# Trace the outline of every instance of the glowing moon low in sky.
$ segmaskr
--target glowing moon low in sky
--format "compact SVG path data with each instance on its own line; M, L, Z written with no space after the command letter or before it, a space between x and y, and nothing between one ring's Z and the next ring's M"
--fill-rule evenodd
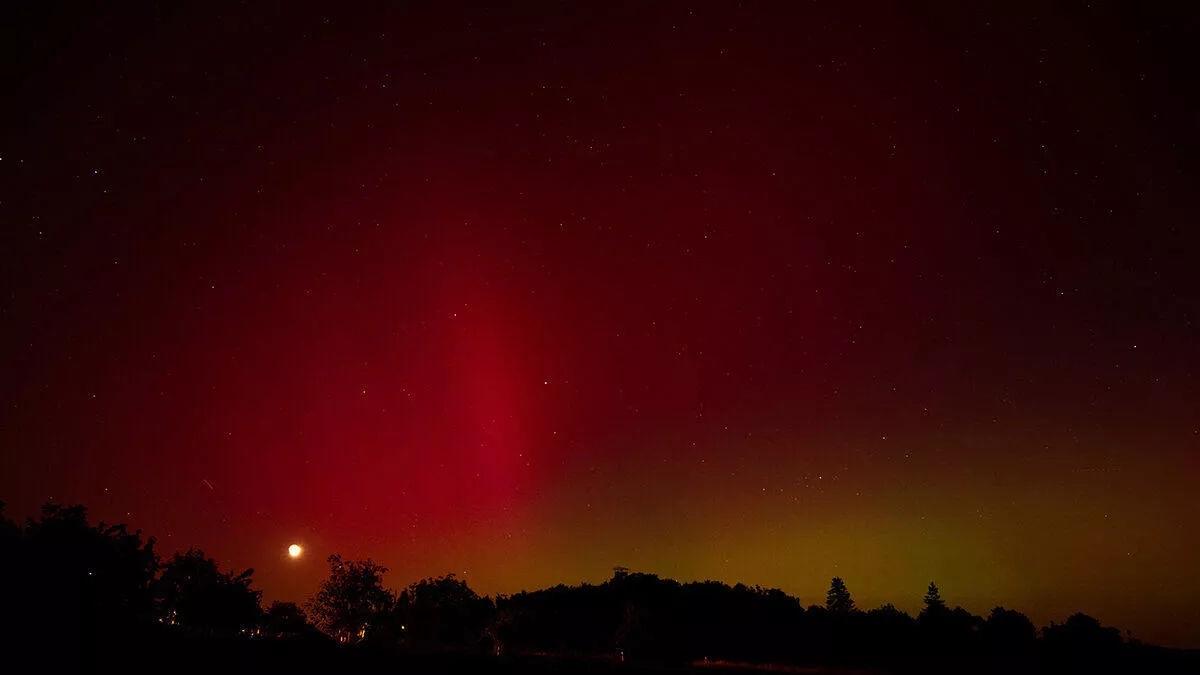
M289 556L293 558L297 558L301 555L303 550L301 546L297 544L291 544L287 550Z

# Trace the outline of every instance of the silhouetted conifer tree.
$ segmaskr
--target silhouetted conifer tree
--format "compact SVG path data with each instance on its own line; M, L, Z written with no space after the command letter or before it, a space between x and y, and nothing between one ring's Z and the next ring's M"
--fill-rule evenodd
M847 613L853 611L854 607L854 602L849 591L844 582L840 577L833 577L830 588L827 594L826 607L830 612Z
M947 612L947 608L940 595L939 589L935 583L931 581L924 599L924 610L920 613L924 616L938 616L943 615Z

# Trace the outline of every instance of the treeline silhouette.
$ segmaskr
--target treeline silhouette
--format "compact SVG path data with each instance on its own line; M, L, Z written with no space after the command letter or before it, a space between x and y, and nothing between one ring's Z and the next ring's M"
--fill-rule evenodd
M546 656L572 659L572 670L620 669L661 672L690 665L750 664L864 669L892 672L966 672L1095 673L1200 672L1198 653L1147 646L1082 613L1039 629L1022 613L997 606L984 618L945 603L936 584L929 583L921 612L914 617L889 605L861 611L843 579L833 578L824 603L808 607L780 590L711 581L684 583L618 568L605 583L555 587L493 598L481 597L454 575L421 580L396 593L385 586L386 568L373 561L328 557L329 575L306 604L276 602L264 608L250 571L224 571L198 548L160 559L150 539L121 525L89 524L84 506L44 505L40 517L20 526L5 517L0 502L0 583L7 656L21 653L68 671L114 666L124 670L153 669L156 659L175 660L175 670L220 668L260 672L370 669L404 663L413 671L445 671L447 662L473 670L528 672L545 669Z

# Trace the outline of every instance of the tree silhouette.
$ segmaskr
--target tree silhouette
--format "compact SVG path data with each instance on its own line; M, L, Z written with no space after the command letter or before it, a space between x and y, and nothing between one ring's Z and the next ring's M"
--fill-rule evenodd
M992 609L983 626L984 641L988 657L994 664L1006 666L1008 671L1017 672L1033 670L1027 666L1033 659L1037 631L1032 622L1022 613L999 606Z
M1042 630L1046 648L1051 661L1064 670L1078 672L1107 672L1118 659L1123 645L1119 629L1103 626L1099 620L1082 613L1076 613L1068 618L1064 624L1052 624Z
M490 600L453 575L416 581L397 597L383 587L384 567L371 561L349 561L330 555L330 574L306 608L322 629L345 643L369 642L427 652L476 650L613 657L620 653L632 661L689 662L701 659L926 673L1081 673L1200 672L1200 656L1141 644L1081 613L1037 632L1024 614L996 606L985 620L960 607L949 608L935 583L930 583L918 621L891 605L858 612L842 578L832 579L825 604L802 608L798 599L779 590L709 581L683 584L651 574L620 571L601 585L560 586ZM176 554L161 567L149 541L121 526L90 526L83 506L45 505L40 518L21 527L6 519L0 502L0 635L50 663L48 672L105 672L103 658L119 672L129 672L131 647L167 657L186 650L188 663L203 672L244 657L273 659L265 670L312 670L311 658L346 659L365 666L395 650L329 650L319 643L327 641L295 603L275 602L263 614L250 572L225 573L198 548ZM225 638L260 631L270 640L231 640ZM337 671L339 664L329 661L320 669Z
M983 645L981 634L985 625L983 619L960 607L949 609L944 601L936 584L931 581L924 597L924 607L918 617L919 635L922 645L922 667L931 672L956 672L961 669L961 664L977 659Z
M1032 622L1023 613L997 606L991 612L986 620L985 629L988 635L989 641L1002 646L1006 649L1014 649L1017 645L1029 645L1036 639L1037 631Z
M4 513L6 505L4 501L0 500L0 547L0 551L9 552L22 535L18 525L6 517Z
M394 594L382 586L383 576L388 570L370 559L359 561L344 561L340 555L330 555L327 560L330 567L330 576L322 583L318 593L305 605L319 629L341 642L353 644L362 641L372 632L372 628L383 625L395 602Z
M831 586L827 593L826 603L826 607L829 611L837 613L848 613L854 610L854 602L843 580L839 577L834 577L831 582Z
M165 612L162 622L213 635L231 635L252 631L260 623L262 615L260 603L261 591L251 589L253 569L249 569L237 574L221 572L215 560L207 557L201 549L189 548L184 554L176 553L165 566L158 582Z
M63 507L48 503L42 509L41 520L27 524L24 534L25 552L39 576L57 578L59 582L79 589L85 617L90 614L98 621L128 621L148 618L153 606L152 582L158 566L158 560L153 551L154 539L143 542L139 532L128 533L124 525L108 526L102 523L95 527L88 526L86 507L81 506Z
M29 519L23 529L0 515L0 636L57 662L53 665L65 670L81 668L105 643L135 635L150 624L154 613L153 581L158 565L153 539L143 540L140 531L129 533L123 525L89 525L86 507L45 504L38 520Z
M480 597L463 581L450 574L442 577L425 579L412 584L398 596L391 626L403 644L411 648L426 650L467 649L479 647L492 618L494 606L490 599Z
M317 632L315 627L309 621L303 609L294 602L275 601L267 609L264 614L264 625L265 633L268 637L276 639L291 639L311 634Z
M920 616L924 618L944 616L948 611L946 606L940 595L939 589L935 583L931 581L923 600L924 606Z
M129 533L124 525L107 526L104 522L95 527L89 526L85 507L79 505L68 507L48 503L42 509L40 521L29 521L23 535L25 562L29 565L28 572L48 581L54 580L57 586L42 586L41 591L53 593L69 589L75 594L69 606L77 606L84 625L95 626L102 621L108 625L148 619L153 609L152 584L159 562L153 551L154 539L142 541L140 531Z
M886 665L889 659L897 659L911 650L916 624L914 618L889 603L878 608L867 611L856 632L858 647L869 659L873 664Z

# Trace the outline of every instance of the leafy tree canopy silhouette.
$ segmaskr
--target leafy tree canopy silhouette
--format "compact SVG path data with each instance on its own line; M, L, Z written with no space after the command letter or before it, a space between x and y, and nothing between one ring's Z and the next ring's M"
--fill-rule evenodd
M55 503L42 506L40 520L29 520L21 538L20 563L30 580L39 579L28 591L43 594L43 602L53 603L53 598L61 594L74 594L84 625L121 624L148 618L153 613L154 599L152 586L158 567L158 559L153 550L154 539L142 540L140 531L129 533L124 525L109 526L102 522L94 527L89 525L86 508L80 505L65 507Z
M130 533L124 525L89 525L86 507L45 504L38 519L29 519L23 528L2 515L0 507L0 627L0 638L42 656L40 665L49 672L81 669L82 654L95 653L103 645L135 634L151 624L155 611L154 580L158 565L153 539L143 540L140 531Z
M1037 631L1033 623L1023 613L998 606L993 608L986 620L985 627L989 642L1009 650L1025 647L1033 642L1037 635Z
M273 601L264 613L264 631L267 636L273 638L293 638L317 633L317 628L310 623L306 614L302 608L294 602Z
M395 603L395 595L383 586L383 577L388 569L370 559L349 561L336 554L326 558L330 568L330 574L306 606L318 628L342 642L357 643L366 638L373 628L384 624Z
M477 645L484 637L494 610L492 601L477 595L466 583L452 574L440 577L424 579L413 584L399 594L396 604L393 625L399 624L401 641L411 647L422 649L468 648Z
M251 589L253 569L248 569L238 574L221 572L215 560L206 556L202 550L190 547L184 554L176 553L164 566L159 585L167 622L206 633L230 635L253 629L260 623L262 614L260 605L261 591Z

